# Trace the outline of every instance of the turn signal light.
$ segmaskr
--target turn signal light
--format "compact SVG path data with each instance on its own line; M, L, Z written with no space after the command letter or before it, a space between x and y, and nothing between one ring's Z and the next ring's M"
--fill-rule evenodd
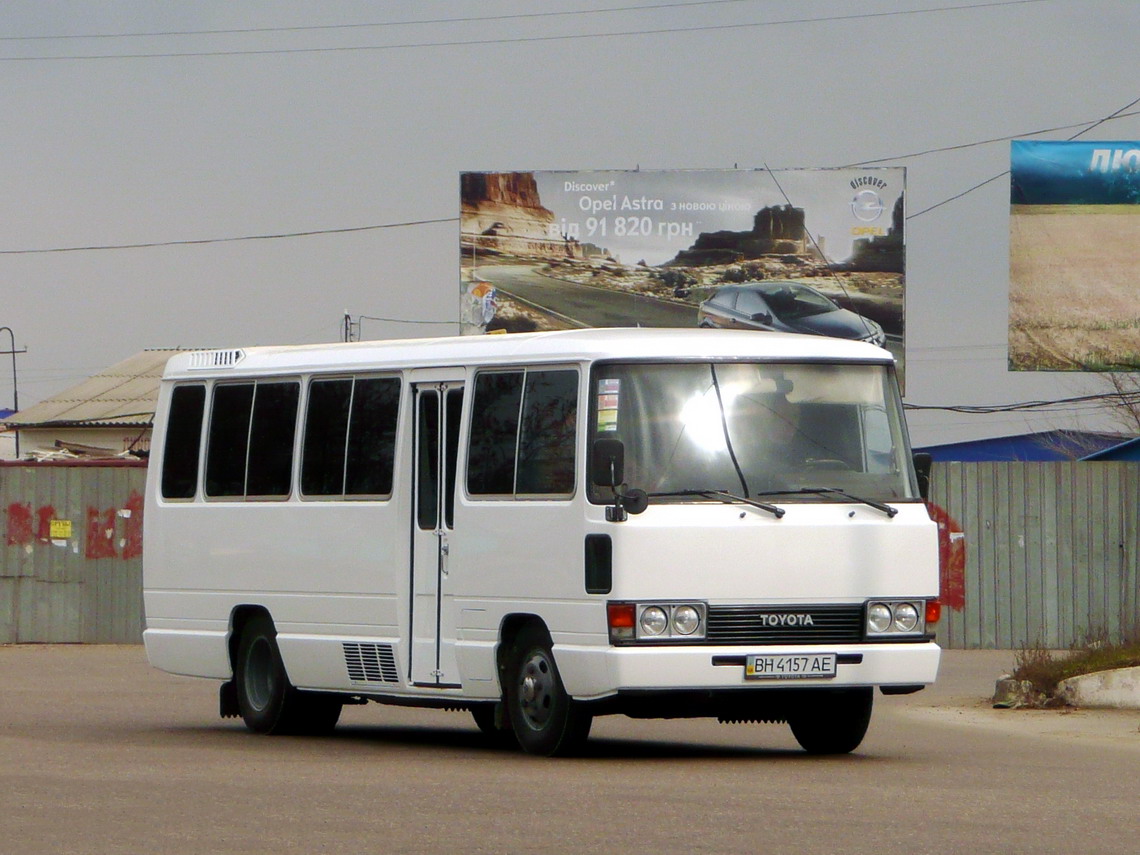
M636 607L634 603L608 603L607 612L610 635L612 641L633 639L635 635Z
M926 601L925 617L925 621L928 626L936 623L940 620L941 614L941 604L938 600L934 599Z

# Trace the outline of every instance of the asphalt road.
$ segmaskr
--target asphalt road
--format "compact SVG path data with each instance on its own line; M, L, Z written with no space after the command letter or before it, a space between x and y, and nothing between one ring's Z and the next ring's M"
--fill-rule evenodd
M492 283L498 290L515 297L574 326L602 327L629 326L635 319L642 327L692 327L696 325L697 313L693 306L670 302L636 294L629 294L605 288L583 285L544 275L534 270L531 265L480 265L476 272L479 278ZM905 355L901 338L889 337L884 346L895 358L901 374Z
M577 325L597 327L629 326L634 318L647 327L696 327L696 310L693 306L667 302L649 297L579 284L543 275L527 265L480 265L477 271L478 277L494 284L497 289Z
M653 722L614 717L598 720L586 756L564 760L541 759L489 747L466 714L369 705L349 709L335 735L324 738L260 737L216 716L216 683L163 674L148 667L141 647L0 646L0 853L373 853L869 853L1119 853L1135 850L1140 828L1135 787L1140 761L1140 713L994 711L983 702L1010 653L949 652L939 686L914 696L879 699L868 737L856 755L816 759L801 753L783 725L722 725L707 721Z

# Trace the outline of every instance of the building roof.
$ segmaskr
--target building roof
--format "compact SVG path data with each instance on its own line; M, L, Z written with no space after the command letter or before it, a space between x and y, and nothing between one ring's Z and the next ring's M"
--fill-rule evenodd
M144 350L55 395L3 419L10 427L22 429L46 427L96 427L143 426L152 424L161 377L168 359L182 348Z
M1011 461L1032 462L1058 461L1093 458L1089 453L1115 446L1123 439L1121 435L1067 430L1055 430L1027 434L997 437L915 448L916 452L930 453L934 461L985 462Z
M1096 461L1140 461L1140 437L1136 437L1107 448L1085 456L1081 460Z

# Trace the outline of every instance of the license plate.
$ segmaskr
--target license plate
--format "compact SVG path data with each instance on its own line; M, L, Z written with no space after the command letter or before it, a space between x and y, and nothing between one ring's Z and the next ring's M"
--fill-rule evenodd
M746 657L745 678L758 680L771 679L830 678L836 677L836 653L822 653L820 654L754 654Z

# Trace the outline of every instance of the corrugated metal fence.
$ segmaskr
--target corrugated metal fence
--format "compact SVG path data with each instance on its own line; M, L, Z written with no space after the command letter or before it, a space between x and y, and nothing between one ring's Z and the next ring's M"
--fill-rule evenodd
M0 512L4 515L0 569L0 643L45 642L140 643L142 628L142 498L146 472L145 465L83 465L51 463L47 464L0 466Z
M936 463L932 478L932 497L965 531L965 605L961 611L946 609L938 632L941 645L955 648L1011 648L1037 643L1060 649L1081 641L1087 634L1102 632L1114 637L1138 624L1140 576L1140 466L1134 463ZM0 642L139 642L143 626L141 589L142 497L146 471L144 466L68 466L41 464L33 466L0 465L0 510L5 515L0 583Z
M932 500L950 513L965 533L965 609L958 611L945 610L938 640L943 646L957 648L1010 648L1038 644L1051 648L1066 648L1103 633L1113 640L1137 626L1140 553L1140 466L1135 463L1094 462L1018 463L936 463L932 475Z

